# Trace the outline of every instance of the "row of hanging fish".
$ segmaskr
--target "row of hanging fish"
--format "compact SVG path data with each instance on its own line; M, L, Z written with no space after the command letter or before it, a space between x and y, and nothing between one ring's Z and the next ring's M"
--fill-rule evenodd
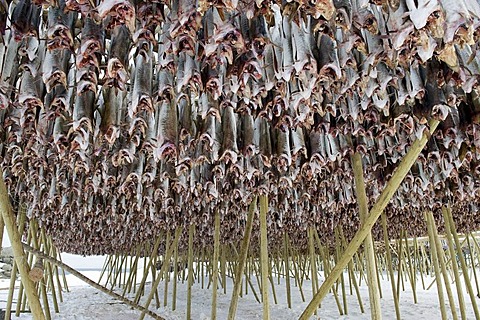
M223 243L236 243L242 239L248 206L256 194L269 195L268 234L271 247L279 247L286 231L299 250L307 246L307 227L314 226L323 242L333 243L335 227L341 226L350 238L360 226L350 156L357 151L362 155L369 201L372 206L413 141L428 131L428 120L435 118L442 121L387 208L390 236L397 237L402 226L411 235L424 235L426 231L422 213L450 203L461 232L479 227L478 208L480 193L480 100L479 96L480 54L477 50L480 37L480 5L477 0L321 1L214 1L87 1L73 0L0 2L0 153L4 177L15 202L29 205L28 216L37 218L61 250L84 254L128 252L144 241L152 241L159 233L195 223L197 230L196 247L209 246L213 243L213 217L217 211L221 213L221 235ZM252 240L258 242L258 227L256 223ZM381 238L380 228L374 227L374 236Z

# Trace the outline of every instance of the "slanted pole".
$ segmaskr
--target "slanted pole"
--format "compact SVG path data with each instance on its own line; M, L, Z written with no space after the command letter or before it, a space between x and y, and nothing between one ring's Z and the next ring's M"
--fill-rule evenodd
M242 276L244 272L248 251L253 224L253 218L256 207L257 197L254 197L249 207L246 226L238 263L235 271L234 286L232 294L232 297L229 309L228 319L233 320L235 317L239 297L241 288ZM224 281L224 287L226 284Z
M344 253L330 274L325 280L317 293L307 306L299 320L307 320L312 316L315 310L329 291L343 271L345 267L358 249L364 240L370 233L373 226L385 208L388 204L416 160L431 136L439 124L439 120L430 120L429 125L430 129L429 133L423 133L422 137L415 141L394 172L377 201L370 211L370 213L346 249Z
M218 270L218 266L220 246L220 210L217 209L215 213L214 226L214 244L213 265L212 278L213 276L212 298L211 315L211 319L214 320L216 319L217 309L217 301L218 279L219 275Z
M6 186L3 177L3 171L0 167L0 210L11 244L14 255L14 257L28 300L32 314L35 320L44 320L45 317L34 282L28 277L30 268L27 262L26 256L22 246L21 237L16 224L12 208L10 203Z
M263 320L269 320L270 318L269 300L268 285L269 265L268 258L268 249L267 228L267 224L268 198L266 195L262 195L259 197L260 207L260 244L261 266L261 293L263 305Z
M364 243L366 258L367 275L370 307L371 311L371 319L382 319L380 300L380 296L377 278L375 258L374 253L373 241L370 231L366 237ZM363 172L363 168L362 159L360 153L356 152L351 158L354 175L355 185L360 217L362 225L368 215L368 202L366 194L365 182Z

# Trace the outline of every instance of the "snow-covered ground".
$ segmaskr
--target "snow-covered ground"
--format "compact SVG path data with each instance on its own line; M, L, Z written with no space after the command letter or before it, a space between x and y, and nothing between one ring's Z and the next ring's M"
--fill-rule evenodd
M52 320L123 320L138 319L140 312L87 285L73 275L67 275L70 292L64 292L59 314L52 314ZM410 283L405 282L404 291L400 290L400 306L402 319L429 320L441 318L436 286L433 284L429 290L424 290L418 276L417 291L418 304L414 304L413 293ZM288 320L297 319L312 297L312 289L310 280L305 280L302 285L306 302L302 301L300 292L292 277L291 282L292 309L287 308L287 304L285 279L281 278L279 285L275 277L275 292L277 300L276 304L270 287L271 319ZM361 313L357 297L354 288L351 296L347 275L344 274L347 294L347 315L340 315L334 298L331 293L324 299L315 319L370 319L370 312L368 290L364 280L361 284L360 291L365 313ZM186 308L187 284L179 281L177 295L177 307L175 311L171 311L172 299L172 282L169 283L169 294L167 307L163 307L163 293L164 283L160 283L159 290L161 306L157 309L153 300L150 309L165 318L170 320L186 318ZM84 257L66 254L62 254L62 260L67 264L75 268L94 281L98 280L105 257ZM211 289L207 289L208 278L205 282L205 289L201 289L201 284L196 281L192 291L192 319L198 320L210 319L211 307ZM249 294L240 298L237 311L237 320L262 319L262 305L257 302L249 287ZM395 319L395 312L390 283L385 276L381 280L383 296L381 300L383 319ZM217 314L217 319L226 319L230 302L233 283L229 277L227 283L227 294L225 295L222 288L218 289ZM9 280L0 280L0 309L5 308L8 292ZM463 287L464 298L467 306L467 319L475 319L472 305L465 286ZM458 298L455 284L451 283L458 315ZM33 319L30 314L22 313L17 319ZM254 276L252 282L258 295L260 291ZM429 278L423 280L427 287L432 283L433 279ZM445 301L450 318L452 318L448 301ZM9 240L4 237L3 246L9 246ZM478 294L474 281L472 281L475 293ZM343 309L342 297L339 297ZM322 273L319 280L323 279ZM478 297L476 302L480 304ZM52 310L54 306L50 303Z
M60 313L52 316L54 320L112 319L117 320L138 319L140 311L135 310L99 291L86 285L72 275L68 275L70 291L63 294L64 301L60 306ZM402 319L441 319L437 291L434 284L429 290L423 290L420 280L417 284L418 305L414 303L411 285L405 281L405 291L401 291L400 298ZM271 319L286 320L297 319L306 306L312 296L310 281L305 280L302 286L307 302L302 301L299 290L294 284L294 278L291 279L292 298L292 309L287 308L285 279L281 279L279 285L275 277L275 291L278 303L276 305L270 288ZM346 282L348 315L340 315L333 295L329 294L324 300L314 319L370 319L368 295L368 289L363 280L360 290L365 312L361 314L355 290L351 296L347 279ZM210 319L211 305L211 289L207 289L208 278L205 282L205 289L201 289L201 285L196 281L192 292L192 319ZM153 300L151 310L168 319L186 319L186 310L187 284L180 281L178 285L177 302L177 310L171 311L171 301L172 283L169 284L169 291L168 306L157 309ZM237 320L262 319L262 305L258 303L249 287L249 294L240 298L237 313ZM383 297L381 301L382 312L384 319L395 319L395 312L390 283L385 276L381 281ZM217 319L226 319L227 317L233 284L230 278L227 284L227 294L223 294L223 289L218 289L218 304ZM81 271L95 281L99 279L100 270L91 270L91 267L101 265L101 259L97 258L96 262L87 263L81 262L83 266L88 266L90 270ZM0 285L0 308L4 308L7 295L8 280L1 280ZM475 319L473 309L465 287L463 291L467 307L467 319ZM163 290L164 286L162 282L159 287L160 301L163 306ZM22 314L18 319L33 319L30 314ZM452 285L456 302L458 300L454 283ZM433 279L425 279L425 285L429 286ZM253 276L252 280L258 294L258 286ZM448 301L445 302L449 311Z

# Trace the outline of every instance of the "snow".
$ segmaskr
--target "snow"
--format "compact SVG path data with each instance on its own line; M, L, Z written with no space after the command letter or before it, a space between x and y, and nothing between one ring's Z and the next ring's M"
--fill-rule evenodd
M60 313L52 316L53 320L62 320L113 319L117 320L138 319L140 312L131 308L107 295L86 285L72 275L67 275L70 291L63 293L64 302L60 304ZM424 290L418 276L417 287L418 304L414 304L412 287L408 281L404 281L404 290L400 290L400 306L402 319L440 319L441 315L435 283L429 290ZM279 304L275 304L270 286L271 318L281 320L297 319L312 297L311 281L304 280L302 287L306 301L302 301L299 289L295 285L294 278L291 278L292 308L287 307L285 279L281 278L279 284L278 279L274 276L275 292ZM333 294L329 294L323 301L317 315L311 319L370 319L370 311L368 299L368 288L363 278L360 287L365 313L361 314L355 290L351 296L348 275L344 273L347 296L348 315L340 316ZM172 282L169 283L168 307L163 307L163 298L164 282L159 283L159 294L161 307L157 309L153 300L150 309L169 320L186 319L186 311L187 283L179 281L177 291L177 310L171 311L172 299ZM192 291L192 319L206 320L210 319L211 305L211 288L207 289L208 277L204 282L205 289L196 279ZM262 305L256 301L249 286L249 293L240 298L237 311L237 320L262 319ZM384 319L395 319L395 312L390 283L385 273L380 279L383 295L381 302L382 312ZM226 296L221 287L218 291L218 298L217 319L227 319L233 283L228 277L227 286ZM91 266L99 263L99 257L95 263L87 263L88 258L75 257L72 259L79 259L83 266L89 269L81 272L93 280L99 280L100 268L91 271ZM0 280L0 307L5 309L5 304L9 280ZM464 298L467 306L467 319L475 319L473 309L466 288L463 287ZM251 280L258 295L260 291L254 275ZM452 286L458 312L458 299L454 282ZM24 313L17 319L32 319L32 315ZM429 277L424 280L426 288L432 283L433 279ZM340 295L339 299L342 304L341 285L337 289ZM448 300L445 301L450 319L451 317ZM324 279L320 272L320 282ZM476 294L476 288L474 282L472 282ZM129 294L132 300L135 294ZM105 277L101 283L105 285ZM122 293L119 288L117 292Z

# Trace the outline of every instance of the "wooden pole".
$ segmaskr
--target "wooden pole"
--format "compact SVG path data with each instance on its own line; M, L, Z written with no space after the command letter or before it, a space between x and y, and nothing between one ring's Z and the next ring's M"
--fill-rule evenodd
M227 280L226 271L226 251L228 247L225 243L224 245L221 245L220 267L221 274L224 294L226 294L227 287L226 278Z
M360 292L358 284L355 276L353 259L351 259L348 264L349 279L353 284L357 297L361 313L365 313L363 303ZM341 240L342 250L345 250L346 244L346 240L342 228L339 228L340 232Z
M101 273L99 277L98 283L100 283L109 266L112 259L112 255L109 255L108 258L106 258L103 266L102 269Z
M174 281L173 285L172 302L172 310L174 311L176 308L177 287L178 277L178 244L173 244L175 245L174 250L174 254L173 252L174 258L174 276L173 274Z
M313 231L313 227L311 227L307 229L307 233L309 246L310 264L311 275L312 291L312 296L313 294L314 296L318 289L318 277L316 264L315 253L314 238ZM314 315L318 312L315 310Z
M299 256L295 257L295 253L293 249L290 246L290 242L287 234L287 242L289 251L289 255L290 253L292 257L292 262L296 284L300 292L301 297L303 302L305 302L305 296L303 292L302 286L302 282L300 278L300 270L299 272L300 264L300 258Z
M165 264L166 262L169 266L169 267L165 269L164 276L164 289L163 306L165 307L167 306L168 298L168 286L170 275L170 260L168 261L164 261ZM165 249L167 251L170 244L171 238L170 240L171 235L170 231L167 231L167 233Z
M263 305L263 320L269 320L270 318L268 283L269 265L268 250L267 227L268 195L260 195L259 199L260 205L260 245L261 267L261 283L262 287L261 293Z
M2 242L4 233L5 225L3 218L2 214L1 216L0 214L0 255L3 249L2 246Z
M139 320L143 320L146 314L150 314L148 309L152 299L157 291L157 289L161 279L160 275L165 271L165 269L169 267L169 263L163 263L163 264L160 271L159 271L154 283L152 285L151 290L148 296L144 306L144 310L143 310ZM182 229L181 228L177 228L176 232L175 230L174 244L170 246L169 247L165 254L165 258L164 261L170 261L173 252L173 248L177 246L178 245L178 241L180 237Z
M46 263L46 267L47 271L49 284L51 288L52 292L52 298L54 306L55 313L59 313L59 308L57 299L57 295L55 291L54 274L53 269L53 265L49 263ZM49 240L47 237L44 229L41 229L41 236L44 247L46 252L56 255L56 254L52 249L53 245ZM61 303L62 301L61 290L59 287L59 291L60 293L58 299ZM38 227L38 222L35 221L35 223Z
M458 268L458 264L456 258L457 254L455 253L453 237L452 237L450 224L449 222L448 215L446 212L446 208L442 206L442 212L444 217L445 229L445 233L447 241L449 253L452 260L452 267L454 275L458 298L460 312L462 320L467 320L465 306L465 302L463 294L463 289L461 284L461 280ZM459 249L457 246L458 255L462 254L461 247Z
M213 265L212 278L213 276L212 298L211 315L211 319L214 320L216 319L217 309L217 299L218 279L219 275L218 270L218 266L220 246L220 210L217 209L215 213L214 230L214 244Z
M46 320L51 320L51 313L47 294L45 276L43 259L37 257L36 263L31 269L29 273L29 278L35 282L39 282L39 287L43 302L43 306L45 310L45 314ZM29 227L29 231L31 235L31 242L35 249L40 250L40 245L38 237L37 238L38 230L37 225L34 220L30 220ZM54 294L51 298L55 298ZM55 305L56 303L56 299L54 299ZM58 311L58 304L57 309Z
M442 319L447 319L447 315L445 303L444 298L443 287L441 279L441 274L439 266L438 257L435 239L434 233L432 225L430 221L429 213L425 213L426 218L427 222L427 227L430 240L430 253L435 272L436 278L437 288L440 307Z
M470 235L467 234L466 236L467 242L468 247L470 251L471 269L472 269L475 282L477 291L477 296L480 297L480 292L478 280L476 272L475 259L474 255L474 251L476 252L475 248L473 248L470 242L469 238L470 236L474 237L470 232Z
M195 226L194 224L190 224L189 228L188 245L188 269L187 292L187 317L186 315L187 320L191 320L191 299L192 295L193 275L193 239L195 230Z
M341 226L337 224L337 227L334 232L335 232L335 244L336 242L335 249L334 259L335 263L337 262L340 257L343 250L343 246L341 244L340 235L340 231L338 230L342 230ZM340 284L342 291L343 312L340 312L340 315L344 315L342 314L348 315L348 307L346 294L344 277L344 273L343 272L340 276ZM338 283L337 281L337 291L338 289Z
M388 204L412 166L415 162L418 156L439 124L439 120L431 120L429 123L430 131L423 134L421 138L415 141L394 172L377 201L370 211L370 213L346 249L340 260L339 260L329 276L325 280L317 293L307 306L299 320L306 320L313 315L315 309L316 309L345 268L349 261L358 249L364 240L370 233L373 226L381 214Z
M374 246L374 252L375 250L374 256L375 260L376 272L377 286L379 294L380 299L382 299L383 294L382 293L382 287L380 279L380 265L378 261L378 255L376 251L376 249ZM383 280L383 275L382 278Z
M414 269L415 263L415 259L412 259L412 255L408 241L408 233L405 229L404 235L405 245L405 251L408 258L408 266L406 266L408 275L409 275L411 285L413 293L414 303L417 304L416 283L416 273Z
M289 233L285 232L284 237L284 254L285 274L286 286L287 304L288 308L292 308L291 296L290 277L290 265L288 249L288 234Z
M398 262L397 273L397 296L399 299L400 295L400 286L402 285L403 288L402 268L403 264L402 265L403 259L403 241L397 242L399 241L396 241L397 247L396 252L397 250L397 258ZM402 238L403 230L401 232L400 239Z
M439 238L438 233L433 214L430 210L427 214L432 228L432 232L435 240L434 244L436 247L437 254L441 271L445 285L446 291L450 306L453 319L456 320L458 319L454 300L451 288L449 281L448 274L445 261L445 256L442 245ZM438 280L437 283L438 285Z
M387 263L389 273L393 296L396 315L396 319L399 320L401 319L400 309L399 302L399 298L397 294L396 284L395 284L393 267L392 260L390 244L389 242L386 218L386 214L382 213L381 219L385 244Z
M376 270L377 270L374 253L373 241L370 231L365 238L364 244L366 256L367 280L369 284L368 286L370 307L371 311L371 319L382 319L379 290ZM368 215L368 201L366 193L365 180L364 180L362 159L360 153L357 152L351 157L354 174L355 185L360 217L361 223L363 224Z
M234 286L232 294L232 298L230 304L228 318L230 320L234 320L238 304L239 294L240 296L242 274L244 273L245 265L247 258L248 250L253 224L253 218L256 207L257 197L254 197L249 207L246 226L238 263L235 271ZM226 284L224 281L224 287Z
M144 291L144 287L149 273L150 268L150 264L153 263L153 259L157 257L158 253L158 249L160 245L162 238L163 237L159 236L158 237L154 245L153 252L152 250L151 258L148 265L144 266L144 273L136 295L133 301L136 303L139 303L141 297ZM135 262L136 264L134 264L135 268L137 268L138 261L136 258ZM138 254L137 257L138 259Z
M269 262L268 271L269 269L269 273L268 277L272 288L272 293L274 301L275 304L279 304L278 303L276 295L272 273L272 270L273 268Z
M38 294L34 283L29 279L28 275L30 270L21 241L21 236L16 225L15 219L8 195L7 189L3 177L3 171L0 167L0 211L8 233L12 248L16 264L20 274L22 283L23 283L30 307L33 316L35 320L44 320L45 316L42 307L40 303Z
M136 284L134 284L134 274L135 276L137 270L138 262L140 255L141 248L141 244L138 244L135 257L134 261L133 259L133 255L130 261L130 272L122 293L122 296L124 296L131 291L132 287L136 287ZM125 266L125 270L127 266L127 264L126 263ZM126 279L126 274L124 278Z
M10 320L13 300L13 297L15 288L15 284L17 277L17 272L18 268L14 259L11 274L10 284L8 293L7 302L5 313L5 320ZM20 211L17 217L18 223L19 234L23 234L25 227L25 222L26 216L24 212ZM3 221L3 216L2 219Z
M468 273L468 269L466 263L463 253L458 254L466 286L469 293L472 304L474 310L475 318L480 320L480 315L477 304L476 299ZM451 211L452 210L448 207L446 211L445 211L448 217L450 229L452 235L457 248L461 248L461 244L459 240L458 235L456 231L455 225ZM476 268L473 265L472 268ZM473 238L474 242L476 240Z

